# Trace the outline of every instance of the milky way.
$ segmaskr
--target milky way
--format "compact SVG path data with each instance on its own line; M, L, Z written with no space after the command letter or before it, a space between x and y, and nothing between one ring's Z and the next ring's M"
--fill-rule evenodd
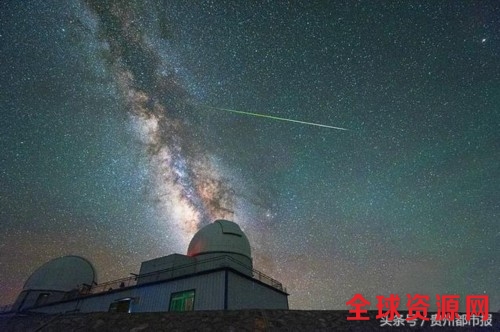
M148 21L156 22L159 18L138 3L122 4L115 2L89 1L89 5L98 17L97 33L109 48L104 50L107 54L107 64L111 69L126 103L132 124L148 155L153 174L151 194L155 197L166 222L176 225L171 229L180 231L184 246L200 226L218 218L230 217L234 202L233 192L229 183L220 176L210 160L210 156L200 149L199 143L185 133L190 128L179 117L179 113L189 111L189 97L183 86L182 77L177 75L171 63L163 61L154 45L158 37L147 33L146 27Z

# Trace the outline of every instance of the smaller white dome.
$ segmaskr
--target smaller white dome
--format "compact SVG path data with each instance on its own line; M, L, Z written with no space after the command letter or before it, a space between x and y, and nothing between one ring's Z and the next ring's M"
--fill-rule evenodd
M75 289L83 284L92 285L92 283L96 281L96 275L93 265L87 260L79 256L66 256L54 259L44 264L33 273L25 283L23 289L26 290L46 290L63 291L67 292Z
M241 229L236 223L226 220L217 220L214 222L204 227L197 232L192 239L189 245L187 253L188 256L196 256L211 253L218 253L223 254L225 253L242 255L251 260L251 249L248 239Z

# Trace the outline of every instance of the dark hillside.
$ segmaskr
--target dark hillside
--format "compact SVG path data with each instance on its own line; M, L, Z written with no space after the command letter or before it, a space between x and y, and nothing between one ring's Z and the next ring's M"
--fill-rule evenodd
M380 330L389 331L425 331L429 330L438 331L500 331L500 314L493 313L492 327L465 326L461 327L431 327L427 321L423 328L418 326L391 327L387 326L381 327L379 320L375 320L376 312L370 312L371 320L362 322L346 321L347 311L311 311L289 310L236 310L234 311L204 311L177 313L138 313L134 314L112 313L103 313L52 315L26 314L20 315L0 315L0 331L42 331L46 332L73 331L129 331L133 332L144 331L249 331L376 331Z

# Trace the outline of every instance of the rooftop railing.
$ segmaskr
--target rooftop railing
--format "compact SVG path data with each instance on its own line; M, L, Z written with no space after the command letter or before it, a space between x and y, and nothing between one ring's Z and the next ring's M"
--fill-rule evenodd
M81 295L87 295L100 293L127 287L135 286L140 279L147 280L168 280L168 277L164 278L160 277L163 275L174 275L174 272L184 269L194 268L198 271L205 271L222 267L231 267L238 266L237 270L242 270L253 278L278 290L285 292L287 291L280 282L272 278L257 270L251 268L238 260L226 255L220 256L196 261L196 262L175 266L171 268L155 271L150 273L132 276L94 285L91 287L84 287L81 292ZM153 281L145 282L143 283L146 284Z

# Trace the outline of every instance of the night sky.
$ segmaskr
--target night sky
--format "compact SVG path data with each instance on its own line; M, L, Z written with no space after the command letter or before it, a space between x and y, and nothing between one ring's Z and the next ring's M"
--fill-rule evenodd
M142 261L174 253L183 253L196 230L220 217L239 222L251 242L255 268L281 281L289 292L291 309L347 309L345 303L357 292L376 305L376 295L399 294L406 305L406 293L428 294L435 309L435 294L460 294L464 311L466 294L489 294L491 312L500 309L500 2L494 1L132 1L2 1L0 7L0 306L14 301L25 280L40 265L53 258L72 254L84 256L95 265L100 283L137 273ZM340 130L227 112L222 109L256 113L344 128Z

